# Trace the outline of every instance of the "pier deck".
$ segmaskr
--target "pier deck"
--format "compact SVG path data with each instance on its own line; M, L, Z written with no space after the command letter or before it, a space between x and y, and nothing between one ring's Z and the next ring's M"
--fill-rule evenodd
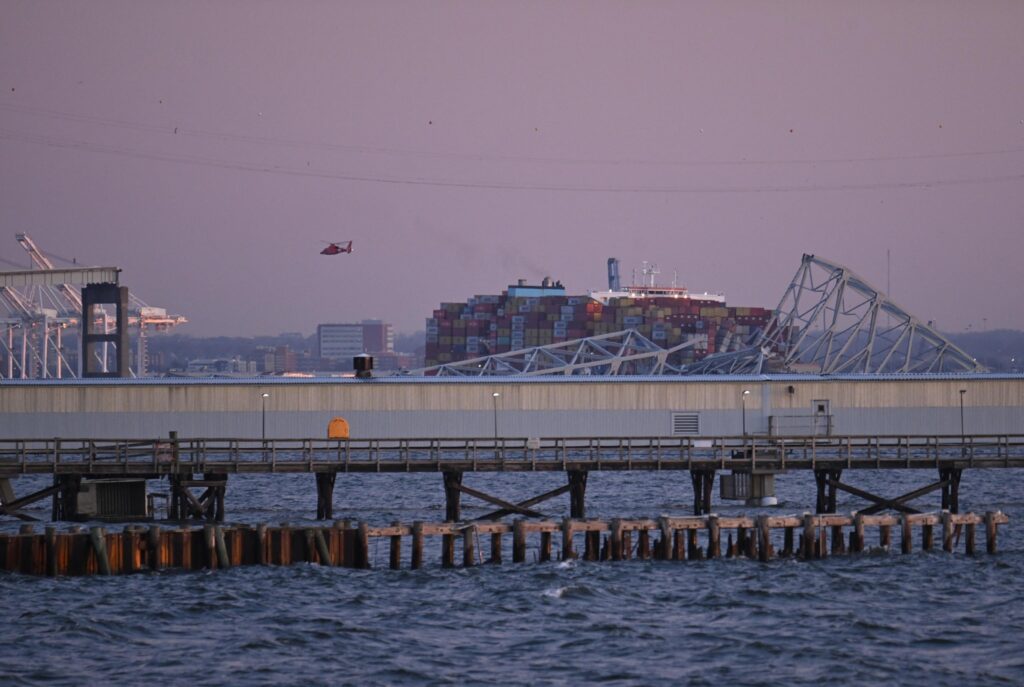
M580 438L432 439L269 439L211 438L132 440L94 439L0 440L0 478L26 474L139 475L336 472L471 472L707 470L768 471L844 469L1024 468L1024 434L1016 435L861 436Z
M84 478L170 478L169 519L195 518L222 521L229 474L315 474L318 519L332 519L334 482L338 473L442 473L448 522L461 520L460 500L463 494L498 507L482 519L495 519L511 514L540 517L535 505L568 492L571 517L583 518L587 475L592 471L690 471L694 494L694 515L710 514L715 473L725 469L748 477L762 496L772 474L798 470L813 470L817 485L816 513L835 513L837 490L871 502L864 514L890 510L911 514L919 512L908 503L934 491L942 491L941 508L959 512L959 486L964 469L1024 468L1024 435L914 436L662 437L640 438L299 439L179 438L172 433L171 437L148 440L55 439L43 440L0 440L0 514L34 520L21 510L32 503L53 496L52 520L79 519L77 499ZM564 472L568 483L546 493L521 500L500 498L463 484L463 474L484 472ZM879 496L842 481L844 470L935 470L939 479L900 496ZM53 475L53 484L17 499L9 481L18 475Z

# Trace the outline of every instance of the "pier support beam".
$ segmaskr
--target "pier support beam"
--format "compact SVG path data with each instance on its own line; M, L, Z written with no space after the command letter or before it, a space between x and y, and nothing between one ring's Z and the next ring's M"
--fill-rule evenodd
M223 521L225 513L225 498L227 478L226 474L205 473L202 480L194 480L189 474L170 475L170 495L169 520L183 520L188 518L203 519L219 522ZM190 490L194 487L201 487L205 489L198 498Z
M454 471L444 471L443 475L446 509L446 522L458 522L461 518L461 491L463 473Z
M317 507L316 520L328 520L333 519L333 493L337 472L326 472L324 473L316 473Z
M585 518L585 494L588 472L584 470L567 470L570 499L570 518L579 519Z
M951 468L939 468L939 479L942 484L941 508L952 513L959 513L959 486L962 474L962 468L951 467Z
M705 515L711 512L712 497L715 475L715 469L709 469L705 470L691 470L690 472L694 496L694 515Z
M837 487L839 486L842 473L841 469L814 470L817 487L816 513L835 513L837 508L836 503L836 497Z
M77 518L77 498L82 479L82 475L54 475L53 483L57 490L53 495L51 519L55 522L73 520Z

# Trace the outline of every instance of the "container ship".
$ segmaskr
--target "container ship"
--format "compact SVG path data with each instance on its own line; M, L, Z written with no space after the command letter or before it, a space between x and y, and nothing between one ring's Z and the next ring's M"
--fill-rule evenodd
M662 286L654 284L658 269L654 264L643 263L641 283L622 287L617 258L608 259L608 290L570 296L561 282L547 277L538 285L529 285L522 278L498 295L477 295L464 302L442 303L426 321L425 365L429 366L633 329L666 349L697 337L700 343L681 352L683 364L699 361L709 354L743 349L767 325L772 313L764 307L729 307L721 294L693 293L678 285Z

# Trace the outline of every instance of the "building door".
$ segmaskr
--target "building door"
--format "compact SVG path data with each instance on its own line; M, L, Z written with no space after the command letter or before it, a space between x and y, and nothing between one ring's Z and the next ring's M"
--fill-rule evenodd
M831 434L831 423L830 401L827 399L812 400L812 436L826 436Z

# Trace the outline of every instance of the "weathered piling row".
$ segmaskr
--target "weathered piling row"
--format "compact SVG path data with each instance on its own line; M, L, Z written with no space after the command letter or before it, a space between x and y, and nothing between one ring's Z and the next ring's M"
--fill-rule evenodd
M339 521L332 527L213 526L174 529L129 525L121 532L75 527L61 533L49 525L41 535L25 524L18 534L0 534L0 570L33 575L66 576L127 574L149 570L177 569L186 570L219 569L251 565L290 565L298 562L369 569L377 557L373 544L387 542L387 563L392 570L402 567L402 538L410 538L409 568L423 567L425 539L441 537L440 565L455 567L457 543L462 550L461 566L502 563L505 535L511 535L513 563L527 562L528 541L535 540L534 561L553 560L552 541L560 541L559 558L597 561L638 559L683 560L741 556L763 560L795 556L806 560L873 548L867 537L867 528L877 528L878 548L890 548L893 526L900 529L902 553L912 553L915 528L920 531L920 549L928 551L935 547L935 527L941 528L941 549L952 553L962 538L965 554L975 554L975 526L984 525L986 552L996 553L997 526L1009 522L1004 513L956 514L945 511L937 513L892 515L792 515L664 517L657 519L565 519L561 521L538 521L393 524L381 527ZM777 551L774 533L782 529L782 549ZM487 559L480 539L490 536Z

